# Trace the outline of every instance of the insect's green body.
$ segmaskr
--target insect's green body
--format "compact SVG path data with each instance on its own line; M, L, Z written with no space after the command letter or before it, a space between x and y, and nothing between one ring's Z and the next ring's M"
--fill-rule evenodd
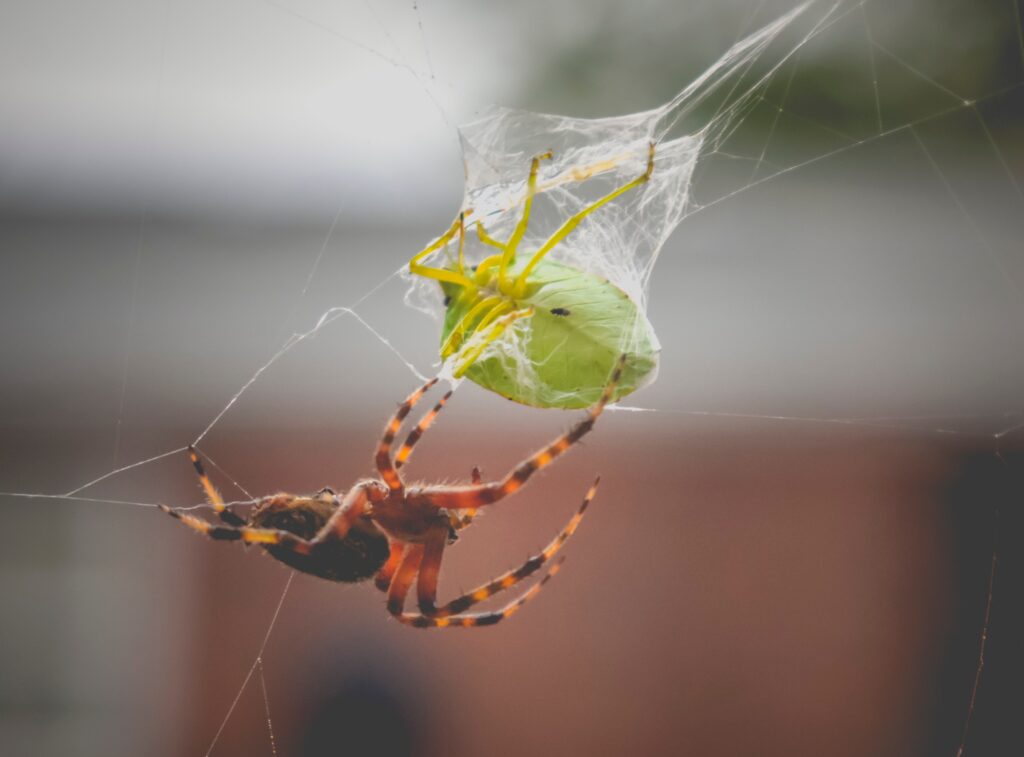
M625 292L607 280L547 258L539 262L529 274L522 297L503 296L515 311L531 307L534 313L520 322L526 331L516 342L517 354L501 355L500 344L511 344L512 334L506 332L496 344L499 354L489 351L471 364L463 374L481 386L517 402L537 407L582 408L592 406L600 397L620 355L627 354L625 368L615 390L613 401L631 393L642 384L657 366L659 346L647 318ZM452 331L483 298L499 294L495 285L469 289L454 283L440 282L448 300L441 337L442 346ZM516 277L528 260L509 265L507 277ZM524 364L532 375L523 376L520 368Z

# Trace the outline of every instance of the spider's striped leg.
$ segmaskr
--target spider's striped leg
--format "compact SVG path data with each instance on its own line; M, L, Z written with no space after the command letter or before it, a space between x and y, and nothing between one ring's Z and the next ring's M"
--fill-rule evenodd
M574 534L586 510L596 493L599 482L599 476L588 490L580 507L566 526L540 553L531 557L520 566L461 596L440 607L435 607L436 589L436 571L432 578L427 572L430 561L431 545L428 541L418 583L420 614L404 613L399 618L402 622L418 627L469 627L495 624L512 614L539 592L541 586L557 572L561 562L556 563L542 581L516 600L497 611L486 613L462 614L471 607L517 584L532 575L555 556L568 539ZM438 567L440 563L440 552L436 559Z
M410 456L413 449L423 435L430 427L451 396L454 391L448 390L434 407L422 417L418 424L413 428L396 454L394 460L394 468L397 470L403 466Z
M435 377L409 395L405 401L401 404L392 418L387 425L376 454L376 464L382 479L393 492L401 491L404 487L395 467L390 458L391 446L398 431L407 415L429 389L439 380Z
M477 508L472 508L461 511L449 513L451 531L449 535L449 542L454 541L456 532L464 529L470 525L476 516L477 512ZM478 467L474 466L471 473L471 480L473 484L480 484L482 480L482 476Z
M654 164L655 146L653 142L649 144L647 166L645 171L642 175L622 186L612 191L567 219L557 231L540 247L517 277L511 291L513 296L521 296L521 292L525 289L526 280L533 269L550 251L577 227L586 216L630 190L647 182L654 170Z
M400 617L402 613L407 595L421 563L423 557L424 547L418 544L410 544L405 547L402 557L387 592L387 609L393 616Z
M547 574L538 582L518 598L493 612L446 616L442 617L411 613L396 614L395 618L404 624L419 628L440 628L459 627L464 628L494 625L514 614L530 601L536 597L551 578L560 570L563 559L559 558L551 567Z
M244 526L240 527L224 525L216 525L197 517L173 510L163 505L158 505L159 509L177 519L190 528L215 540L241 541L247 544L259 544L265 546L285 546L301 554L309 554L313 547L313 543L305 540L287 531Z
M423 490L426 501L437 508L456 509L471 509L494 503L515 492L525 484L531 476L554 461L590 431L610 400L624 368L627 355L621 355L599 401L588 411L586 416L563 435L522 462L500 482L459 487L450 487Z
M339 503L336 496L331 497L337 506L325 524L310 542L315 546L327 541L337 541L344 540L350 530L364 513L369 501L367 491L368 481L353 486Z
M390 552L389 557L385 564L380 570L375 577L375 585L381 591L387 592L405 550L405 544L393 540L390 544Z
M443 522L433 526L429 529L423 544L423 557L419 567L417 582L417 595L419 610L421 614L429 615L434 613L441 562L450 532L449 524Z
M191 461L209 502L222 522L235 527L245 526L246 521L228 508L219 492L209 478L194 446L189 445L188 450Z

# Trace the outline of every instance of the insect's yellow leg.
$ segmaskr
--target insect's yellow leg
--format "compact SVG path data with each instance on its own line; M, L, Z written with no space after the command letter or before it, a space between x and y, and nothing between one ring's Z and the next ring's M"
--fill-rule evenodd
M566 220L558 230L539 248L530 261L523 269L516 279L509 293L512 297L520 297L524 295L527 278L537 264L558 244L577 227L580 222L588 215L627 192L647 182L653 172L654 166L655 144L651 143L648 150L648 158L646 170L642 175L609 193Z
M460 213L458 220L458 254L457 261L459 274L466 276L465 256L464 252L465 244L465 213Z
M486 231L481 223L477 221L476 226L479 239L484 244L500 249L502 253L489 256L479 263L476 268L473 277L478 286L484 286L488 284L491 277L491 269L499 267L504 256L507 246L490 236Z
M482 332L478 329L477 333L472 341L466 345L460 358L461 362L453 375L457 378L462 377L488 346L499 338L512 323L519 319L533 315L535 309L531 307L510 312L496 319L486 332Z
M459 322L442 345L441 352L441 358L445 359L455 352L462 340L464 334L476 318L480 316L483 311L498 305L503 301L501 297L495 295L485 298L475 305Z
M479 239L483 243L501 250L504 252L506 245L500 242L489 235L481 222L477 221L475 225Z
M512 306L510 302L503 299L499 298L498 304L492 308L482 317L473 330L473 335L480 333L485 329L499 316L507 312Z
M533 199L536 193L539 164L542 159L549 159L553 156L550 151L532 159L522 217L505 247L499 269L499 288L504 291L507 267L514 261L516 252L528 226Z
M410 260L409 267L410 272L429 278L456 284L469 288L473 288L475 284L467 277L461 273L444 269L421 265L421 261L434 252L448 244L462 228L462 214L444 234Z
M478 336L483 333L493 321L506 312L512 307L508 301L498 297L495 297L499 302L485 314L473 328L470 340L465 343L463 349L474 349L475 342L473 340L479 341ZM462 371L456 372L455 376L458 377L463 374L468 365L464 365Z

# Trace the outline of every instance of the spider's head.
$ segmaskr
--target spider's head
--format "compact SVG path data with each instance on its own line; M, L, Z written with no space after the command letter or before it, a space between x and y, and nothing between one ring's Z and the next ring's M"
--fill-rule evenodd
M389 540L368 517L359 519L343 540L322 542L309 554L300 554L284 546L266 546L267 552L276 559L298 570L332 581L357 582L373 577L385 563L389 555ZM326 523L338 506L339 500L332 492L326 490L317 495L308 497L280 494L264 498L252 513L249 524L254 527L284 530L305 539L312 539Z

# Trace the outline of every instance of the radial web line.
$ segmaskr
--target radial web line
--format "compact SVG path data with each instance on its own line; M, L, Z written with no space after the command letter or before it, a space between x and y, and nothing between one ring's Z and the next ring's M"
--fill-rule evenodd
M423 22L422 17L422 13L419 7L417 0L413 0L412 7L417 19L417 23L421 41L431 80L436 80L436 75L432 64L432 60Z
M995 155L1019 197L1024 201L1024 189L1008 163L1004 153L996 141L989 128L985 119L981 113L979 108L975 107L973 109L976 116L988 142L992 148Z
M920 421L957 418L962 419L978 419L986 416L965 415L921 416L860 418L796 416L777 414L760 414L720 411L650 408L638 406L616 404L605 408L605 412L659 413L682 416L782 422L793 423L838 425L874 429L901 431L915 430L938 435L947 435L970 439L987 440L998 438L998 434L971 433L958 429L941 426L933 426L926 429L914 429L904 425L899 425L898 421ZM1024 427L1023 423L1018 427Z
M67 492L61 496L69 498L85 490L106 479L132 469L136 468L172 455L187 451L187 446L182 446L166 452L120 467Z
M342 33L333 28L275 0L263 0L264 3L311 26L352 46L370 54L398 69L406 71L417 81L445 124L451 130L455 130L448 118L445 110L432 91L426 85L420 73L411 65L388 56L376 49ZM437 81L436 77L432 77L432 81Z
M706 203L700 204L684 216L684 220L763 184L770 182L782 175L794 172L860 147L866 146L898 133L909 130L913 127L927 123L968 107L974 107L981 102L999 97L1024 87L1024 83L1018 83L1000 89L982 96L969 103L961 103L892 128L859 141L855 144L842 146L805 160L753 181L735 190L726 193Z
M376 49L342 33L331 27L276 0L263 0L264 3L278 10L339 39L350 45L376 57L388 64L400 69L404 69L409 71L418 78L416 72L407 64L390 57Z
M884 53L917 77L946 94L958 100L965 105L970 104L970 100L955 92L918 69L903 59L881 44L876 41L873 44L875 48Z
M263 698L266 721L270 743L272 756L276 757L277 753L276 745L269 703L269 699L264 672L264 667L262 657L257 657L261 689Z
M216 733L204 756L209 757L213 750L231 716L257 668L262 666L262 657L283 605L295 575L295 571L291 571L288 578L255 658ZM269 705L267 710L269 727Z
M262 375L267 370L298 344L315 335L323 328L344 315L352 316L401 360L418 379L427 380L386 338L370 326L354 309L405 269L405 265L386 277L349 306L339 306L328 309L311 329L305 332L294 334L287 339L282 347L250 377L195 439L192 444L197 446L238 400Z
M974 712L982 675L985 664L985 653L989 634L991 613L993 601L994 584L998 559L997 543L994 541L989 572L985 607L978 648L978 659L968 703L967 711L959 745L955 757L963 757ZM994 514L994 519L998 525L998 509ZM998 526L994 531L994 540L998 538Z
M799 63L799 53L790 70L781 98L780 105L776 106L768 133L761 151L750 177L751 180L755 179L762 165L766 164L766 159L768 151L775 134L784 107L788 99Z
M1015 301L1018 307L1024 307L1024 292L1005 267L999 256L978 227L971 215L941 168L918 134L917 130L911 127L910 131L956 206L965 219L979 243L983 246L988 253L990 260L999 271L1018 296Z
M137 300L141 263L145 246L150 203L148 198L142 208L136 243L128 315L123 342L121 380L113 443L112 464L116 466L119 457L121 436L129 376L129 358L135 323ZM163 98L165 82L168 0L164 0L161 6L162 20L160 26L160 39L157 68L157 83L153 97L149 104L148 142L146 164L153 165L156 146L155 132Z
M862 2L861 6L862 16L867 39L867 46L873 89L877 123L879 134L884 130L884 128L880 98L879 82L877 71L877 63L875 55L875 44L874 35L870 25L867 13L866 4Z
M236 480L236 478L229 473L221 466L203 449L202 455L211 465L214 468L222 474L238 489L247 497L254 502L257 499Z

